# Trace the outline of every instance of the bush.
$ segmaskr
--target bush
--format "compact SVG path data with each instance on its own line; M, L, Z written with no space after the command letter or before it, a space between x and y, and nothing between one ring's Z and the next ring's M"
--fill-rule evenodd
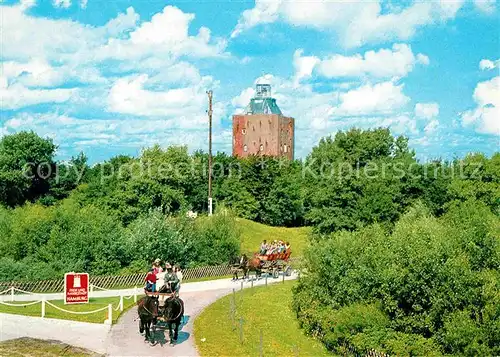
M498 323L500 316L498 282L498 264L500 255L499 220L482 202L468 201L453 207L444 217L438 219L431 216L426 208L417 203L395 226L391 233L375 224L355 232L340 232L332 235L328 240L316 242L306 255L307 276L301 280L295 291L295 306L299 319L308 333L318 335L329 348L338 352L343 340L363 351L372 348L398 355L423 355L445 353L473 355L491 355L497 353L500 340Z
M181 217L177 218L167 217L157 211L135 221L129 228L128 233L127 244L132 260L150 262L157 258L172 263L180 264L185 267L225 263L239 253L239 233L236 228L235 221L231 216L215 215L209 218L201 217L197 220Z

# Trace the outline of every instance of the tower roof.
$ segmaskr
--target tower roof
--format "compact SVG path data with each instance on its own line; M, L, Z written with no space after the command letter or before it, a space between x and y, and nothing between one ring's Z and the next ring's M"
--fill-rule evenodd
M275 99L271 97L271 86L268 84L256 84L256 93L254 97L250 101L245 110L245 114L275 114L282 115L281 111L277 104Z

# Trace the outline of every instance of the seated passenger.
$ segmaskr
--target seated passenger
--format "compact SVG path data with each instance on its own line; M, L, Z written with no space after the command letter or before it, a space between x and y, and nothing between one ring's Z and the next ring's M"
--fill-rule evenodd
M155 274L154 273L153 269L150 269L145 279L146 283L145 290L147 292L154 292L156 289L156 283L157 279Z
M264 240L263 241L261 244L259 253L260 255L264 255L266 252L268 248L267 242L268 241Z

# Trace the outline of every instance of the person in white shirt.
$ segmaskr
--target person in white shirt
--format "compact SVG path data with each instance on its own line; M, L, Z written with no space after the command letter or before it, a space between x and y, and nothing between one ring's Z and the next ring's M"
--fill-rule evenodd
M177 277L179 282L178 283L176 291L178 295L179 293L180 288L183 278L183 274L179 265L175 265L174 270L175 273Z

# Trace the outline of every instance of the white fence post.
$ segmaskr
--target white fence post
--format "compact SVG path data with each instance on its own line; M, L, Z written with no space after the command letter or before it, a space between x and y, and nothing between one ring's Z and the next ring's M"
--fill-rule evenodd
M42 298L41 303L41 317L44 318L45 316L46 311L45 311L46 309L45 298Z
M14 294L15 290L13 286L9 289L11 289L11 302L15 301L14 300Z
M93 284L90 284L90 292L89 297L92 298L93 296L94 288Z
M109 319L105 320L105 324L113 325L112 324L112 319L113 321L112 315L113 307L112 309L112 304L108 304L108 318Z
M123 299L123 295L120 295L120 299L119 306L120 311L123 311L123 304L124 300Z
M134 303L138 302L137 301L137 286L135 286L134 289Z

